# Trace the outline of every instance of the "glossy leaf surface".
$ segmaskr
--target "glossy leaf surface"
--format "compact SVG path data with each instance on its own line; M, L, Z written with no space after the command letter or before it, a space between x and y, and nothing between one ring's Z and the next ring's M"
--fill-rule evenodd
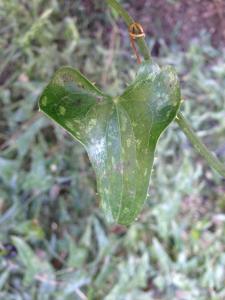
M106 95L99 90L78 71L69 67L63 67L57 71L41 96L39 104L41 109L45 114L63 127L75 138L83 144L86 149L96 174L98 189L101 199L101 205L106 215L108 220L127 225L134 221L141 209L146 198L154 157L155 147L160 135L175 117L180 105L180 89L176 73L172 67L165 67L161 69L155 64L145 62L140 67L136 77L132 84L127 88L123 94L117 97L111 97Z

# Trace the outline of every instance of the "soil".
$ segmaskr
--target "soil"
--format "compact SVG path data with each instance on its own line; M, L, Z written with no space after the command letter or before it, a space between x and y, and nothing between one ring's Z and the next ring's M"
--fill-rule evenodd
M181 0L177 1L173 0L139 0L128 9L136 18L136 20L142 23L146 33L150 34L158 40L163 39L168 44L174 43L174 41L180 44L182 48L187 48L190 42L194 37L198 37L201 33L203 31L210 34L212 43L216 47L225 47L225 0ZM130 2L134 3L134 1L128 1Z
M141 23L146 33L147 34L152 36L156 41L156 43L162 39L169 45L176 43L180 44L181 48L186 49L192 39L199 36L203 31L210 34L213 46L220 48L225 47L225 0L135 0L121 1L128 10L130 14L134 17L136 21ZM93 16L94 12L100 12L105 13L105 4L96 0L85 0L81 3L85 8L85 14ZM97 24L91 24L90 26L95 26Z

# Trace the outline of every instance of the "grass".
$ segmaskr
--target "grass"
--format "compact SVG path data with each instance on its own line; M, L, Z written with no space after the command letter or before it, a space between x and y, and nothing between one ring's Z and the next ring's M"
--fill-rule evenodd
M112 94L119 93L134 76L136 68L135 61L131 58L128 35L119 28L117 16L111 16L107 10L103 15L104 3L95 3L95 11L86 18L85 1L72 2L35 0L27 1L0 0L1 39L0 61L1 136L0 177L0 299L8 300L15 299L67 299L90 299L122 300L126 299L183 300L225 300L225 225L225 183L193 149L175 123L164 133L160 140L147 202L137 222L128 228L106 224L100 209L94 174L83 148L38 112L37 101L41 91L57 68L63 65L70 65L79 69L106 91ZM175 66L180 76L184 101L182 111L205 142L224 162L225 110L224 85L225 70L224 51L211 47L209 35L203 34L198 39L191 41L187 51L179 50L179 45L163 46L158 60L159 64L169 63ZM152 44L153 40L149 39L147 43Z

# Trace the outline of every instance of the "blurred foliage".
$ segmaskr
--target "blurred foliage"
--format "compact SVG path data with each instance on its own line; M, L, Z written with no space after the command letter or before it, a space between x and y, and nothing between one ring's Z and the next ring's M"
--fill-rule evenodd
M0 299L57 299L94 299L119 300L130 299L225 300L225 183L195 152L175 123L160 138L151 185L151 194L138 221L128 228L106 224L98 208L99 199L96 194L95 177L84 149L61 129L55 126L37 111L37 101L42 89L59 66L68 65L78 68L101 87L113 94L119 93L134 76L136 67L132 57L127 34L119 28L117 16L109 13L102 1L93 1L95 7L89 12L88 1L32 0L28 1L0 0L0 86L0 139L1 145L0 168ZM203 140L224 162L225 150L224 138L225 134L225 98L224 94L225 80L224 51L211 47L210 36L204 33L190 43L189 49L184 53L176 44L168 46L161 41L159 64L169 63L175 66L178 71L183 89L183 111ZM153 45L155 40L149 39L149 45Z

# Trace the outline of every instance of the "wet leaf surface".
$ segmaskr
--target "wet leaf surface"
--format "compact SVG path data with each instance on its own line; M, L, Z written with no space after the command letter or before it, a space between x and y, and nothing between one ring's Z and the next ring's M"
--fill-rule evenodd
M98 189L101 199L101 205L109 221L127 225L134 221L141 209L146 198L153 164L156 145L161 134L175 117L180 105L180 92L178 78L173 68L168 66L160 69L158 65L148 62L141 65L135 79L127 89L120 96L111 97L102 92L97 88L78 71L69 67L63 67L57 71L41 96L39 104L41 110L49 117L64 128L85 147L96 174Z

